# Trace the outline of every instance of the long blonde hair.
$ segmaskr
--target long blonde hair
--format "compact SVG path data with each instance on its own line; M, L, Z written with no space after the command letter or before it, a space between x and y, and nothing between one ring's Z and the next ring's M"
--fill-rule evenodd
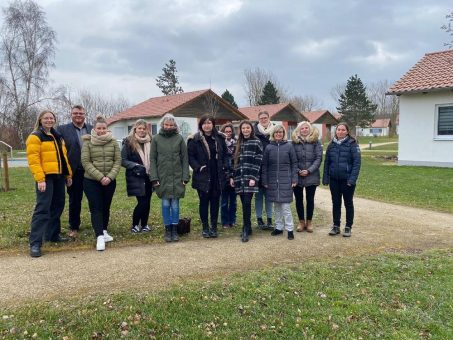
M45 110L39 113L41 114L38 115L34 125L33 131L35 132L38 131L41 126L42 126L41 121L42 117L47 113L51 113L54 117L55 121L55 125L57 120L57 119L55 114L51 111L49 110Z
M152 137L149 131L147 122L143 119L138 119L135 123L133 127L130 131L128 136L126 139L129 144L131 147L131 149L137 152L140 148L139 142L138 142L136 136L135 138L136 128L139 126L145 126L147 134L150 138L150 142L152 138Z

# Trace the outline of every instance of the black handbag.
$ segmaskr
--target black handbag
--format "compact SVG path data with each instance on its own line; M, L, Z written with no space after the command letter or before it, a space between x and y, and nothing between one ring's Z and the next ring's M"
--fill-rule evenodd
M191 218L185 217L187 218L181 218L177 226L177 233L180 235L190 233Z

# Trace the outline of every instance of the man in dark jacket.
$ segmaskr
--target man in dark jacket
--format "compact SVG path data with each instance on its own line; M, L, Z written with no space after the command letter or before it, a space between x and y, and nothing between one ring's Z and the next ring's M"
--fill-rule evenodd
M262 182L260 180L259 186L259 190L255 197L255 210L257 219L258 227L261 229L273 229L272 222L272 203L267 198L266 189L262 186ZM255 136L259 139L262 145L263 154L269 142L270 134L274 126L274 124L270 122L270 117L268 111L262 111L258 113L258 122L254 126L254 132ZM262 218L263 210L263 203L264 203L266 212L267 220L267 224L265 224Z
M74 105L71 110L71 123L66 124L58 127L58 131L63 137L67 149L68 157L71 168L73 171L73 185L67 188L67 190L69 197L69 221L70 231L69 236L74 238L77 237L78 231L80 227L80 220L81 204L83 196L83 186L84 170L81 163L81 151L83 143L82 136L91 133L92 126L85 123L86 115L85 109L80 105Z

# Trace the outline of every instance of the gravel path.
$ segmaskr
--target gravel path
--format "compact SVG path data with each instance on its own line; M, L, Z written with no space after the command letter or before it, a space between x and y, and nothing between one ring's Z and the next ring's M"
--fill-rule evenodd
M193 279L208 279L226 275L230 273L275 266L285 263L289 264L301 262L319 257L334 258L352 255L371 254L389 251L417 252L428 248L453 248L453 215L400 206L355 198L356 218L352 238L328 237L329 226L316 226L314 234L302 233L295 233L295 241L288 241L285 236L271 237L268 232L255 231L250 242L244 244L240 242L239 237L223 237L207 240L201 239L184 241L177 243L129 247L109 248L104 252L88 251L74 251L47 253L42 258L33 259L25 255L9 255L0 257L0 306L18 305L35 300L51 300L63 297L73 297L124 291L138 286L151 291L161 289L173 284ZM327 189L318 189L316 197L317 209L331 209L330 194Z

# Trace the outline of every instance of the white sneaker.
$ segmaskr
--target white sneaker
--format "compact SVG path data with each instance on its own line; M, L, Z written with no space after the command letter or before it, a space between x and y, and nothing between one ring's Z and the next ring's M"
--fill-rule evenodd
M96 250L99 251L104 251L105 249L105 243L104 236L102 235L100 236L98 236L97 239Z
M104 240L105 242L109 242L113 241L113 237L112 236L108 234L107 230L104 230L103 232L104 236Z

